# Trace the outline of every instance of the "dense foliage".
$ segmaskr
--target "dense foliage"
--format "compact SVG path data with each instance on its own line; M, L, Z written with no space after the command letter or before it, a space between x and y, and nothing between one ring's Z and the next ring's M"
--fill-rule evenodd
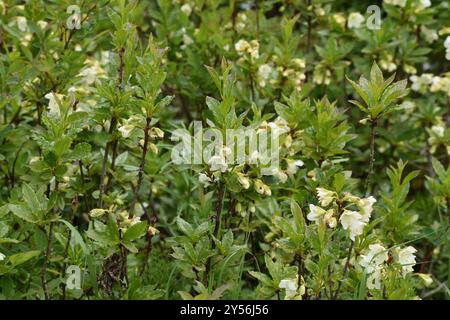
M430 0L345 1L341 0L163 0L141 1L111 0L1 0L0 9L0 299L441 299L450 297L450 1ZM268 132L276 135L277 166L267 166L261 151L250 152L247 145L218 143L217 136L230 136L229 129L241 135L254 132L259 137ZM185 147L200 140L213 156L193 162ZM247 161L240 163L227 160L234 149L244 151Z

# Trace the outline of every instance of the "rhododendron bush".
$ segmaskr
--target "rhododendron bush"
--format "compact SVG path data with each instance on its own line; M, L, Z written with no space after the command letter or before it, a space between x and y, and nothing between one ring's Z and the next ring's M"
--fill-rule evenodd
M0 13L0 299L281 299L449 299L450 295L450 0L331 1L327 0L157 0L151 1L1 0Z

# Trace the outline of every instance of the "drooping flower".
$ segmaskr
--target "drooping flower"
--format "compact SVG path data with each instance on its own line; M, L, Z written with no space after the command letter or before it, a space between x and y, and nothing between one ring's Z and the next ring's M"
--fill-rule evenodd
M348 230L350 233L350 238L353 242L355 239L355 237L360 235L363 233L363 229L365 225L364 220L363 222L363 217L360 213L356 211L352 211L345 209L341 216L340 217L340 221L344 229L344 230Z
M362 15L358 12L354 12L350 14L348 18L348 26L350 29L353 28L360 28L365 19L363 15Z
M371 273L375 271L378 267L388 260L388 254L386 248L379 244L371 244L366 252L360 256L359 261L358 260L360 266L364 267L367 273Z
M250 185L250 179L245 175L241 173L238 173L238 180L240 184L241 184L244 189L249 189Z
M317 225L321 220L324 215L325 215L326 211L318 206L312 205L314 204L309 204L309 207L310 211L307 215L307 219L311 221L314 221Z
M431 274L417 273L416 274L423 282L426 287L430 286L433 282L433 280Z
M26 17L21 16L17 16L19 17L16 17L16 21L18 29L22 32L27 32L28 30L28 26Z
M107 210L98 208L94 209L92 209L89 213L89 215L93 218L97 218L103 216L106 212L107 214Z
M62 100L64 96L61 94L59 94L52 92L48 93L44 96L48 101L49 99L48 112L50 116L52 116L56 117L60 117L60 109L59 104L57 100L61 101Z
M3 261L4 260L6 256L2 253L0 251L0 261Z
M250 43L249 45L248 41L241 39L235 45L235 50L240 54L242 54L250 48Z
M336 193L332 191L320 187L316 189L317 191L317 195L319 199L319 201L322 207L326 207L335 199L336 195Z
M413 267L416 263L416 259L415 254L417 251L414 247L410 246L409 246L402 249L396 248L394 251L394 256L395 258L397 263L399 263L402 267L402 272L404 276L408 273L413 271Z
M126 124L119 127L118 130L124 138L128 138L135 127L133 125L129 124Z
M301 300L302 296L306 293L306 289L303 283L301 285L299 289L298 282L298 276L297 274L296 278L288 279L282 279L280 282L278 287L285 290L285 295L284 300Z
M286 171L288 174L289 175L293 176L298 170L298 168L303 166L304 164L305 163L301 160L294 160L288 159L286 160L287 164L287 168Z
M402 8L406 6L406 4L407 0L384 0L385 3L388 4L396 6L402 7Z
M200 173L199 175L199 179L200 185L201 183L204 187L208 187L212 181L206 174L202 173Z
M426 73L419 76L414 75L409 78L412 82L411 88L413 91L417 91L424 92L432 82L433 76L432 74Z
M334 216L334 210L332 209L326 210L318 206L311 204L310 203L309 208L310 212L307 215L307 219L316 223L316 224L325 223L328 227L333 228L336 226L337 222L335 217Z
M183 4L181 7L181 11L185 13L188 17L191 14L192 10L191 6L187 3Z
M371 196L367 198L362 198L357 201L357 204L360 210L362 217L362 221L366 223L368 223L370 219L373 208L374 203L376 203L376 199L372 196Z
M260 194L270 196L272 195L270 187L263 183L260 179L256 179L254 182L254 187L256 191Z
M381 280L383 269L380 267L378 267L374 269L374 270L367 278L366 284L368 289L371 290L375 289L379 290L381 287Z

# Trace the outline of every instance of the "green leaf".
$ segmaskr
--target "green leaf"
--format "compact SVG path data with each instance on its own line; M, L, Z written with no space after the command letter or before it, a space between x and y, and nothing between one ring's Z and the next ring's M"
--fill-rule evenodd
M177 217L177 218L176 222L178 227L184 234L190 238L191 238L194 232L194 230L192 226L190 224L180 217Z
M39 250L35 250L31 251L20 253L15 254L9 257L8 261L12 264L13 267L17 266L24 263L33 258L39 256L40 252Z
M147 223L146 221L142 221L135 224L128 228L125 233L123 237L123 241L126 242L130 242L140 238L146 233L147 229Z
M71 224L69 222L62 219L59 220L59 221L66 225L69 229L71 232L71 236L79 246L80 244L80 246L85 254L89 254L89 250L84 241L82 237L76 228Z
M28 209L21 205L9 204L8 206L12 213L18 217L28 222L33 223L37 223L38 221L34 215Z

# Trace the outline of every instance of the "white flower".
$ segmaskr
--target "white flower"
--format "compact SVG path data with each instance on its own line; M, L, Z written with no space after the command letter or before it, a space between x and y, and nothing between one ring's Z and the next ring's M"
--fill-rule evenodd
M87 59L86 63L90 66L83 69L79 74L80 77L82 77L85 84L90 85L94 83L98 78L104 76L106 73L104 69L100 66L100 62L97 60L92 61Z
M318 187L320 188L317 188L317 195L319 199L321 206L325 207L327 206L334 200L335 196L335 192L322 188Z
M228 166L226 162L225 157L221 154L222 155L217 155L213 156L209 159L208 164L210 166L210 170L214 172L215 171L219 171L224 172L227 170Z
M292 61L298 68L302 69L306 67L306 63L304 59L296 58L295 57Z
M378 267L388 260L388 254L386 249L382 245L378 244L369 244L369 249L366 253L361 255L358 262L361 266L365 268L367 273L371 273L375 271Z
M3 261L4 260L6 256L2 253L0 251L0 261Z
M323 222L330 228L335 228L337 225L337 221L335 217L334 216L334 212L331 208L329 211L328 209L323 217Z
M288 175L280 169L278 168L274 168L273 170L272 168L271 174L277 178L281 183L285 183L287 181L288 177Z
M235 49L238 53L242 53L250 48L250 44L245 40L241 39L235 45Z
M250 182L249 178L245 175L241 173L238 173L238 180L240 184L241 184L244 189L248 189L250 186Z
M446 128L440 125L435 125L431 127L431 131L438 137L444 137L445 129Z
M151 135L150 133L151 138L156 138L160 139L164 138L164 131L157 127L153 127L151 130Z
M262 64L264 65L259 66L258 71L259 76L264 79L267 80L269 77L272 71L272 67L271 66L267 64Z
M422 26L421 30L424 35L425 40L429 43L431 43L437 40L438 38L438 34L436 30L429 29L424 26Z
M414 253L418 251L413 247L409 246L402 249L396 248L395 252L394 250L396 260L402 267L402 271L404 276L408 273L413 271L413 267L416 263L416 258L414 254Z
M264 195L271 196L271 192L270 188L259 179L256 179L254 182L254 187L257 192L258 193Z
M450 36L447 36L445 41L444 42L444 46L446 49L450 49Z
M298 168L304 165L304 162L301 160L294 160L288 159L287 161L286 159L287 165L287 167L286 172L290 175L292 176L293 175L297 172Z
M420 0L419 3L419 8L424 9L422 8L427 8L431 6L431 1L429 0Z
M328 225L328 227L333 228L335 227L337 223L336 218L334 218L334 212L332 209L328 210L325 210L321 207L310 204L309 207L310 212L307 215L307 219L311 221L313 221L317 224L322 223L324 223Z
M28 29L27 20L26 18L22 16L18 16L17 18L16 16L16 21L18 29L22 32L26 32Z
M307 215L307 219L311 221L313 221L318 224L321 220L322 216L325 215L326 211L326 210L312 204L309 204L309 207L310 211Z
M365 19L363 15L362 15L358 12L354 12L350 14L348 18L348 27L351 28L360 28Z
M187 3L185 3L185 4L181 6L181 11L185 13L188 17L191 14L192 10L191 6Z
M209 186L212 181L206 174L202 173L200 173L199 176L199 180L200 184L201 184L205 187Z
M350 234L350 238L353 242L355 240L355 236L359 236L363 233L363 229L365 225L363 221L363 217L359 212L347 210L345 209L340 218L340 221L344 229L345 230L349 230Z
M96 209L92 209L89 213L89 215L93 218L95 218L103 216L103 215L108 211L103 209L97 208Z
M361 211L362 219L363 222L368 223L371 216L371 214L373 210L373 204L377 201L373 196L369 196L371 197L359 199L357 202L358 207Z
M129 124L127 124L120 126L118 129L120 133L121 133L124 138L128 138L133 130L134 128L134 126Z
M289 127L287 123L283 118L279 117L277 117L274 122L269 122L268 125L272 130L274 135L277 136L290 131Z
M48 22L47 22L43 20L39 20L38 22L37 20L37 24L41 29L45 29L48 25Z
M284 279L280 281L279 286L280 289L285 289L286 293L285 298L285 300L288 300L292 298L296 295L298 287L298 280L296 279Z
M402 8L406 6L406 4L407 0L384 0L385 3L388 4L396 6L402 7Z
M57 93L49 92L51 93L47 93L44 97L49 100L48 111L49 115L59 117L60 115L60 110L59 105L57 101L57 99L61 101L62 100L64 96L60 94L55 94Z
M424 284L426 287L430 286L433 282L432 276L429 274L420 273L416 273L417 277L418 275L424 283Z
M183 43L187 46L192 45L190 44L194 43L193 39L188 35L185 32L183 35Z
M381 287L381 281L382 269L379 267L378 267L368 276L366 284L368 289L370 290L377 289L379 290Z
M413 91L423 91L427 86L431 84L433 79L433 75L428 73L418 76L414 75L410 77L411 82L412 80L412 85L411 87Z
M285 289L285 295L284 300L300 300L303 294L304 296L306 289L304 285L302 284L299 289L298 284L298 276L295 277L297 278L289 279L282 279L278 285L280 289ZM303 277L302 280L303 282Z

